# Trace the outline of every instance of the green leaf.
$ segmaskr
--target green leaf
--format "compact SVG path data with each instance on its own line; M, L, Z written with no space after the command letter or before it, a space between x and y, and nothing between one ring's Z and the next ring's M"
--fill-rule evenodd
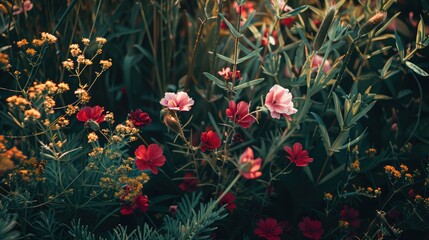
M283 14L279 17L279 19L283 19L292 17L297 15L307 10L308 8L308 6L307 5L303 5L288 12Z
M351 125L355 124L358 120L368 113L375 104L376 102L374 101L369 104L363 109L358 112L351 120L350 126Z
M417 27L416 44L416 46L418 49L426 47L423 45L424 41L425 33L424 24L422 16L420 16L420 20Z
M262 82L263 80L264 82L264 78L257 78L259 79L255 79L238 85L234 87L234 90L238 90L249 87L256 85Z
M395 33L396 45L396 46L398 50L399 56L400 54L401 62L404 58L404 48L400 37L397 32L398 31L393 32Z
M332 171L323 178L322 178L318 184L318 185L322 184L327 181L335 177L336 176L340 173L344 171L344 164L341 165Z
M339 147L336 149L341 150L347 148L349 146L351 146L355 144L361 140L361 138L362 140L365 134L366 134L366 130L364 131L363 131L361 135L350 142Z
M250 14L247 19L243 26L244 27L241 27L240 31L241 33L249 27L255 15L256 11L254 11L251 13Z
M304 173L308 176L308 177L311 182L314 183L314 179L313 175L309 166L308 165L304 167L303 168Z
M221 80L217 78L211 74L207 72L202 73L209 79L213 81L217 86L223 89L226 89L226 84Z
M394 58L394 56L392 56L392 57L387 60L389 61L387 61L382 69L380 74L382 79L386 79L386 76L390 67L391 64Z
M329 136L325 125L318 115L312 112L311 113L317 122L318 122L319 128L324 145L327 152L331 148L331 144Z
M234 64L234 60L230 58L225 56L218 53L216 55L219 59L223 60L232 64ZM214 53L212 52L208 52L212 54Z
M222 15L224 14L219 13L219 15L226 24L230 30L233 35L237 38L240 38L244 35L240 33L234 28L234 26Z
M402 13L400 12L397 13L393 16L386 22L383 25L375 34L375 36L377 36L381 34L391 23L394 20Z
M330 154L333 154L335 152L339 152L340 148L339 147L349 138L349 134L350 130L348 129L344 130L342 130L335 140L330 149L329 150Z
M429 76L429 74L425 71L416 65L411 62L407 61L405 61L405 63L407 66L408 67L416 73L424 77L425 77Z
M336 92L332 92L333 94L334 103L335 107L335 112L337 119L338 122L341 128L343 128L344 124L344 122L342 114L341 107L339 102L338 97L335 93Z
M243 57L238 59L237 62L237 64L239 64L259 54L259 52L263 49L262 47L260 48L255 50L247 55Z

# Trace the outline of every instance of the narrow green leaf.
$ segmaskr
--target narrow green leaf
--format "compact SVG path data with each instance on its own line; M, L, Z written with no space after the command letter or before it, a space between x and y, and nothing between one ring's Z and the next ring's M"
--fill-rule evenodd
M345 143L349 137L349 133L350 131L351 130L347 129L340 132L340 133L335 140L332 145L329 151L331 154L335 152L339 152L339 147Z
M225 56L218 53L216 55L219 59L223 60L232 64L234 64L234 60L230 58ZM208 52L212 54L214 52Z
M249 54L241 58L240 58L237 60L237 64L239 64L259 54L259 52L263 49L262 47L260 48L255 50Z
M222 141L223 137L223 133L222 135L221 132L213 116L209 111L208 113L209 119L212 126Z
M338 97L335 92L331 92L333 93L334 104L335 108L335 112L337 119L338 122L341 128L343 128L344 124L344 122L342 114L341 107L339 102Z
M393 32L395 33L396 45L398 50L399 56L400 54L401 62L404 58L404 48L400 37L397 32L398 31Z
M374 101L369 104L363 109L358 112L351 120L351 125L355 124L358 120L368 113L375 104L376 102Z
M256 85L262 82L263 80L264 82L264 78L257 78L259 79L255 79L238 85L234 87L234 90L238 90L252 86Z
M386 79L386 76L390 67L391 64L395 56L392 56L392 57L387 60L389 61L387 61L382 69L380 74L382 79Z
M308 177L311 182L314 183L314 178L310 168L310 166L306 165L308 166L303 167L303 170L304 172Z
M240 38L244 35L240 33L234 28L234 26L222 15L224 14L219 13L219 15L226 24L230 30L233 35L237 38Z
M366 131L367 130L363 131L361 135L350 142L339 147L336 149L341 150L347 148L349 146L351 146L355 144L361 140L365 136L366 132Z
M317 122L318 122L319 128L323 142L324 142L325 148L327 152L331 148L331 144L329 136L325 125L318 115L312 112L311 113Z
M292 17L297 15L307 10L308 8L308 6L307 5L303 5L288 12L283 14L279 17L279 19L283 19Z
M247 19L243 26L242 28L241 26L240 32L243 33L245 29L246 30L249 27L255 15L256 11L254 11L251 13L250 14Z
M405 63L407 66L408 67L416 73L424 77L425 77L429 76L429 74L425 71L413 63L408 61L405 61Z
M420 49L426 47L423 45L424 41L425 33L424 24L422 16L420 16L420 20L417 27L416 43L416 47Z
M223 89L226 89L226 84L221 80L217 78L211 74L207 72L202 73L209 79L213 81L216 85Z
M327 181L331 179L339 174L343 171L344 171L344 164L341 165L332 171L323 178L322 178L318 184L318 185L322 184Z
M383 25L375 34L374 36L377 36L381 34L391 23L393 21L402 13L400 12L397 13L393 16L386 22Z

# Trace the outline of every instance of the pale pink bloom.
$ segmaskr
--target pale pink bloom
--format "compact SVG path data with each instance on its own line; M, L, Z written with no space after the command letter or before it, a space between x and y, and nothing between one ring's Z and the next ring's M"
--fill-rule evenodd
M165 93L165 97L161 99L160 104L167 107L171 110L185 111L189 111L193 105L194 104L194 100L188 96L189 95L185 92L181 91L176 94L176 93L169 92Z
M283 0L271 0L271 3L274 7L274 1L277 1L277 5L279 6L279 10L283 10L284 10L285 11L283 12L288 12L294 9L288 5L284 6L286 7L283 6L285 5L285 1ZM284 9L282 8L285 7L284 8Z
M323 57L319 55L315 54L317 55L314 55L313 60L311 66L312 69L317 68L321 65L323 61ZM323 65L322 70L325 74L326 73L331 69L331 66L328 60L326 60Z
M265 105L268 109L270 111L271 117L278 119L280 119L280 115L286 116L285 117L289 120L291 120L290 114L291 115L297 112L298 110L294 108L294 105L292 101L292 95L289 91L289 90L284 88L279 85L276 84L271 88L266 97L265 101Z
M14 6L13 9L13 15L17 15L22 13L24 11L26 12L32 9L33 7L33 3L29 0L27 0L23 2L23 8L22 8L18 6Z
M260 170L262 162L262 158L260 158L254 159L254 156L253 151L249 146L241 156L240 159L240 172L243 177L247 179L254 179L260 177L262 174L262 172L258 170Z
M226 79L229 79L230 71L231 73L231 68L229 67L225 68L222 68L222 70L217 72L219 73L218 74Z

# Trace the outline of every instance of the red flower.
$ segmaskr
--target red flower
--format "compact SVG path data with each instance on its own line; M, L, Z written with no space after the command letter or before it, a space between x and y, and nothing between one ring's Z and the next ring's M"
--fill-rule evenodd
M211 131L206 132L202 132L201 137L201 151L204 152L207 150L205 149L212 150L217 148L221 146L221 141L216 132Z
M244 128L248 128L255 122L255 118L250 114L249 113L249 104L244 101L240 101L237 105L234 101L230 101L229 103L229 107L230 108L226 109L226 114L231 120L239 125Z
M278 240L282 239L280 237L283 232L283 227L281 227L285 224L278 223L276 219L271 218L267 218L264 220L262 219L258 221L257 226L258 227L254 229L254 234L258 236L267 240Z
M287 158L292 162L296 164L296 166L301 167L307 166L308 164L309 163L313 161L313 158L309 158L307 150L302 150L302 145L299 143L295 143L293 146L293 150L291 147L287 146L284 147L284 149L289 155Z
M140 195L136 196L132 204L130 205L123 206L120 211L122 215L128 215L134 212L137 208L144 212L145 212L148 210L149 206L148 199L146 195Z
M100 123L104 121L104 115L102 115L104 108L103 108L99 106L89 107L87 106L80 109L76 116L79 121L84 122L93 121L99 124Z
M194 174L190 173L186 173L184 176L182 183L179 184L179 187L182 191L187 192L191 192L196 190L198 183L199 183L197 178Z
M263 174L260 170L262 162L261 158L254 159L254 156L253 151L249 146L241 156L240 159L240 171L243 177L247 179L254 179L259 177Z
M229 212L233 212L233 210L237 207L235 203L235 196L230 192L229 192L224 195L224 196L219 202L220 205L222 206L226 204L228 205L225 207ZM221 192L220 195L222 194Z
M340 219L343 221L347 221L350 225L352 227L357 229L360 225L359 212L359 211L353 208L349 208L346 204L343 208L340 213Z
M316 240L321 239L322 235L323 235L324 231L322 227L322 223L321 222L317 220L313 220L308 217L304 217L303 219L298 225L299 228L305 237Z
M144 170L149 169L155 174L159 173L157 167L159 167L163 166L166 160L165 156L163 154L162 148L156 144L150 144L147 148L143 145L140 145L135 151L136 160L136 164L139 170Z
M134 126L138 128L144 126L144 125L148 125L151 123L151 119L149 115L145 112L141 112L143 111L140 109L138 109L134 111L131 111L129 115L129 119L133 124Z

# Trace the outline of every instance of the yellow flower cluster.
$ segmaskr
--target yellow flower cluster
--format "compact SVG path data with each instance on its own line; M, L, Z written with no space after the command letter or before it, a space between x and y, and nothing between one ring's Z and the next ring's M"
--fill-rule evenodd
M397 170L396 169L396 168L390 165L387 165L383 168L385 169L385 173L398 179L401 178L401 172Z
M409 174L409 169L405 164L401 164L400 166L400 170L398 170L394 167L390 165L387 165L383 168L385 169L385 173L392 177L396 179L401 179L403 176L403 180L407 182L411 183L414 181L414 177L410 172Z
M333 197L334 196L330 193L325 193L324 196L324 200L327 201L332 201Z
M367 197L372 198L376 198L380 196L382 192L381 193L381 188L377 187L379 188L373 189L372 187L362 188L364 187L359 187L355 190L358 192Z
M9 55L4 53L0 52L0 69L4 70L5 71L10 71L8 70L12 67L11 66L9 62Z

